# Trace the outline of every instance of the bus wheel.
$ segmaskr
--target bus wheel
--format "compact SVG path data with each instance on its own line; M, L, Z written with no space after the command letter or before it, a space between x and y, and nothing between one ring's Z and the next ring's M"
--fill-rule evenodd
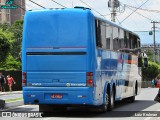
M130 103L133 103L135 100L135 95L136 95L137 95L138 87L137 83L136 81L135 89L134 93L135 91L134 95L135 94L134 96L129 97L128 99Z
M108 110L109 98L108 92L106 90L106 94L105 98L106 102L102 105L99 107L98 112L106 112Z
M106 110L111 111L114 107L115 99L114 90L113 88L112 91L109 95L109 100L108 109Z
M129 98L131 103L133 103L135 100L135 96L133 96Z

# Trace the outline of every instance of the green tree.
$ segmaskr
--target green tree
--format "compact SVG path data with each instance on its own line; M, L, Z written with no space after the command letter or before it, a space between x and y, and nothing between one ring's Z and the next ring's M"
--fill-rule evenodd
M0 69L1 70L21 70L21 62L16 60L17 59L13 58L14 57L10 54L9 54L6 59L5 62L2 63Z
M0 63L4 62L5 61L10 50L10 45L8 37L6 33L1 30L3 29L0 29Z
M14 40L11 46L11 55L16 59L20 61L21 61L21 49L22 37L23 25L23 21L22 20L19 20L15 21L13 25L11 27L11 32L13 32L14 36Z
M150 61L153 61L154 51L153 49L146 49L146 53L148 57L149 62Z
M147 68L142 68L142 74L143 80L148 81L152 80L153 79L159 75L160 71L160 66L157 64L153 62L149 61L149 64Z
M4 31L8 31L6 30L10 31L11 27L8 23L2 23L4 24L0 23L0 28Z
M0 24L0 69L3 70L20 70L21 68L21 61L20 57L21 49L22 35L22 31L23 21L21 20L16 21L12 26L11 26L6 23L2 24Z

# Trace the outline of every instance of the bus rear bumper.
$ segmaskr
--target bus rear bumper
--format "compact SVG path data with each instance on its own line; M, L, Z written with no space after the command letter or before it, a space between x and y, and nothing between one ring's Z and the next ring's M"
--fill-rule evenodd
M25 87L24 86L23 91L24 104L48 104L65 105L94 105L93 100L93 88L85 87L46 87L48 88L44 87ZM57 98L52 98L53 95L60 95L63 97Z

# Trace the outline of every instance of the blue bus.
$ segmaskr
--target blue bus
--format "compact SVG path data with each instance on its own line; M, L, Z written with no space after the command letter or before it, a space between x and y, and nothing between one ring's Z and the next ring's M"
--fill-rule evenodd
M141 87L141 77L142 57L139 57L140 52L140 38L134 33L114 23L96 16L92 13L90 9L85 8L75 7L76 8L48 9L27 11L25 15L23 32L22 53L22 80L24 104L39 104L39 111L53 111L60 108L60 110L65 109L70 106L80 106L93 107L102 112L113 109L115 101L121 100L127 98L133 102L137 94L139 94Z

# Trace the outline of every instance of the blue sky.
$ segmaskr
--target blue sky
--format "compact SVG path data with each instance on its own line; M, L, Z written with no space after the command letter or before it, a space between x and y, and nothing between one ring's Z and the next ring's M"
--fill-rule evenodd
M122 6L119 12L117 12L116 22L118 25L121 21L122 23L120 24L124 27L132 31L148 31L152 30L153 24L152 25L151 21L156 21L160 22L160 5L160 0L119 0ZM69 8L71 8L75 6L82 6L89 7L82 2L83 1L89 5L94 9L103 15L105 15L105 17L107 20L111 20L110 13L110 11L108 7L108 1L110 0L53 0ZM61 8L61 6L55 3L51 0L31 0L47 8ZM142 44L149 43L153 44L153 36L149 36L149 33L147 32L136 32L140 37L141 38L141 42ZM141 6L144 2L145 4L140 8L144 9L148 9L146 10L142 10L138 10L129 17L123 22L122 21L128 16L136 9L134 8L124 7L124 4L132 6L137 7ZM34 4L28 0L26 0L26 7L28 10L31 9L39 9L40 7ZM156 43L160 43L160 31L158 32L157 30L156 35ZM147 10L155 10L159 10L159 11L153 12L149 12ZM160 24L156 24L156 27L160 28ZM99 15L98 13L93 10L92 10L95 14ZM156 29L159 30L160 30L160 29Z

